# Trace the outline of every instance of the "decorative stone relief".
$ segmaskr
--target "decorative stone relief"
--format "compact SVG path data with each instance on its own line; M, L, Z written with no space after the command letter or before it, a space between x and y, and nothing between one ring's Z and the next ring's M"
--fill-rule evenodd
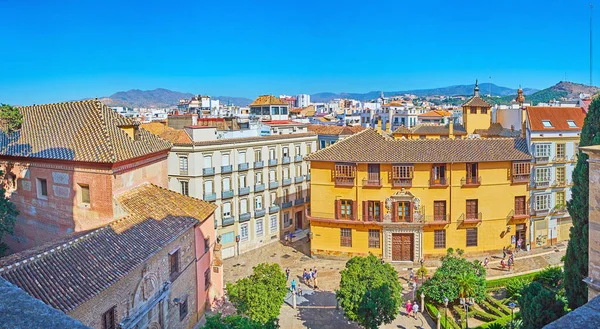
M53 182L56 184L68 185L69 183L69 175L66 173L56 172L52 172L52 174Z
M70 189L67 187L53 185L53 187L54 195L58 197L65 198L69 198L70 196Z
M392 233L400 233L413 234L414 238L413 243L413 257L415 262L423 258L421 247L422 231L417 229L413 229L395 228L385 229L383 230L384 238L383 240L384 244L384 259L387 259L391 261L392 253Z
M27 181L23 180L20 182L22 182L22 186L23 190L27 191L31 191L32 184L31 181Z

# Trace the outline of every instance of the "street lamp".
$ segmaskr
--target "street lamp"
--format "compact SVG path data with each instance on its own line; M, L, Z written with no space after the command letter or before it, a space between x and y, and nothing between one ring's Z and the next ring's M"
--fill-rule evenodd
M511 329L514 329L514 309L516 306L517 305L513 302L510 302L508 305L508 306L511 310Z
M447 311L448 303L449 301L447 297L444 297L443 302L444 300L445 312L445 323L444 327L447 328Z
M471 306L474 304L474 300L472 297L468 297L466 298L460 298L460 303L465 309L466 313L466 317L465 321L466 325L466 329L469 329L468 322L468 316L469 306Z

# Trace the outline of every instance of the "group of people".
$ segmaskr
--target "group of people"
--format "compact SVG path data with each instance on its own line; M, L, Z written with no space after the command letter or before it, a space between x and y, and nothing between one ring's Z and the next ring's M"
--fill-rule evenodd
M505 247L503 247L503 256L500 262L501 269L504 270L508 269L508 271L511 271L513 264L514 266L515 261L514 257L517 252L522 248L523 241L524 240L520 238L517 242L517 247L514 252L512 250L508 249ZM483 267L487 269L488 267L489 262L489 258L487 257L486 257L483 262Z
M307 271L307 269L304 269L301 281L303 283L310 287L312 282L312 289L318 289L317 282L317 268L315 267ZM291 288L292 292L296 292L300 295L302 295L301 287L297 283L295 279L292 279L291 284ZM285 268L286 281L289 281L291 271L289 268Z
M405 307L406 309L406 315L409 317L413 317L414 319L418 319L417 318L419 311L420 308L416 300L413 302L410 301L412 300L408 300L406 303Z

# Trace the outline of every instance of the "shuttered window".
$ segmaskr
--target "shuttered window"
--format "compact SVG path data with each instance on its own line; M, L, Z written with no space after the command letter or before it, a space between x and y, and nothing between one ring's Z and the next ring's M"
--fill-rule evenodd
M380 231L378 230L371 230L371 228L368 232L368 247L371 248L380 248Z
M478 233L477 228L470 228L466 230L466 245L467 247L472 246L477 246L478 242Z
M478 200L467 200L466 203L466 218L469 219L478 219Z
M446 230L435 230L434 233L434 248L440 248L445 249L446 247Z
M352 230L349 228L341 228L340 231L340 246L345 247L352 247Z

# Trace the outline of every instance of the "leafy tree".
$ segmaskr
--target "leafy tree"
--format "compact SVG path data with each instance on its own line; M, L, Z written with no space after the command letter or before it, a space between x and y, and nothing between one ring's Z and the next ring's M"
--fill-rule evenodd
M3 234L14 234L14 227L17 217L19 213L15 206L9 199L6 195L6 191L3 183L0 187L0 256L4 255L8 247L2 240ZM3 177L3 174L0 170L0 177Z
M420 290L428 297L440 304L444 302L444 297L448 298L451 303L461 297L473 297L479 302L485 298L486 290L485 270L481 264L477 261L471 262L464 258L453 253L453 250L448 250L447 255L442 258L442 265L437 269L432 278L424 283Z
M287 293L285 275L278 264L265 264L260 264L253 268L253 274L232 284L227 284L227 289L229 298L237 310L238 314L247 316L252 320L261 324L266 325L273 324L278 316L285 297Z
M22 114L18 108L5 104L0 104L0 121L2 121L4 127L7 133L12 133L12 132L20 129L23 121L23 117Z
M262 324L245 317L237 315L232 315L223 317L220 313L215 315L206 317L206 324L202 327L205 329L274 329L277 327L272 323L266 324Z
M563 316L566 312L566 305L563 300L557 297L556 293L546 288L540 283L534 281L522 290L522 296L518 299L520 307L520 314L523 321L523 329L536 329L541 328L547 324Z
M521 296L521 292L530 282L524 280L519 278L513 278L507 282L505 289L508 297L513 297L518 298Z
M541 271L537 276L535 281L537 281L541 283L548 288L557 289L561 283L563 276L562 268L558 266L553 267L548 267Z
M588 274L588 230L589 220L588 216L589 206L589 173L588 156L584 153L580 151L578 157L577 163L572 175L573 182L572 193L572 199L567 202L567 208L571 216L573 225L570 230L570 238L567 249L564 269L564 284L566 292L566 296L569 302L569 306L574 309L586 303L587 301L587 289L586 284L582 281ZM582 129L579 146L582 147L596 144L600 144L600 102L599 98L595 98L590 105Z
M398 314L402 299L402 288L398 280L398 272L389 264L382 264L379 258L370 253L368 257L354 257L346 263L345 269L341 271L341 280L339 290L336 291L336 296L348 319L357 322L364 327L370 329L375 329L382 325L391 323Z

